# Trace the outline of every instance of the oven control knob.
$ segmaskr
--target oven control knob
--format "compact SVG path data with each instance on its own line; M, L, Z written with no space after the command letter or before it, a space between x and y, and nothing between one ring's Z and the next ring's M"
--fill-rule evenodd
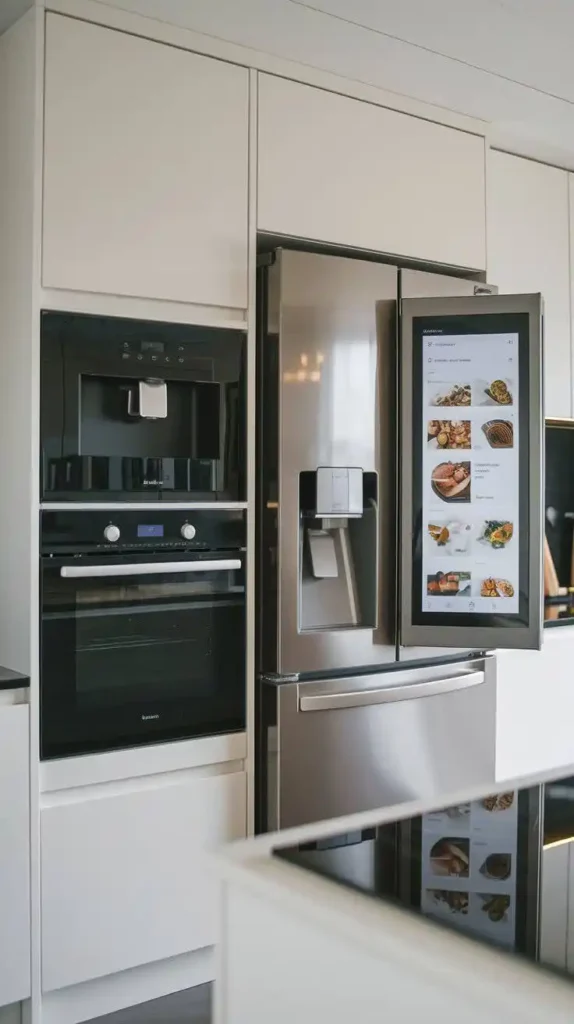
M107 541L111 543L114 543L119 540L120 536L120 530L115 524L111 524L106 526L104 530L104 536Z
M192 524L188 523L184 523L181 528L181 535L184 540L189 541L193 540L196 534L196 529Z

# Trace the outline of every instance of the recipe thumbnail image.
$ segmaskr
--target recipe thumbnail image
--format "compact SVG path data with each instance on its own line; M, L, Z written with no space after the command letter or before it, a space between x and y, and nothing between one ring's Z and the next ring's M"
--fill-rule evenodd
M509 378L495 379L490 381L484 380L478 380L474 382L474 404L478 405L495 406L512 406L514 401L515 385L513 380Z
M468 553L471 544L473 532L473 524L457 520L453 520L437 517L427 524L428 546L429 554L434 555L438 554L452 557Z
M427 596L442 596L446 597L467 596L471 596L471 574L468 572L458 572L454 571L445 573L440 571L426 576Z
M471 449L471 420L430 420L427 424L427 443L429 448L446 450Z
M470 406L472 403L472 391L470 383L460 383L453 384L447 383L433 382L432 387L438 389L431 394L430 401L430 405L437 407L451 407Z
M440 839L432 845L429 855L430 873L436 876L469 878L469 839L461 837L445 837Z
M490 576L480 581L480 597L485 598L513 598L515 595L515 587L513 583L507 579L494 577Z
M493 550L502 550L507 548L513 538L514 532L514 526L511 520L487 520L482 522L479 528L479 534L478 538L482 545Z
M480 428L490 448L495 449L511 449L514 445L514 425L512 421L503 419L495 419L484 422Z
M434 493L444 502L471 502L471 461L455 462L449 461L440 463L433 468L431 474L431 487Z

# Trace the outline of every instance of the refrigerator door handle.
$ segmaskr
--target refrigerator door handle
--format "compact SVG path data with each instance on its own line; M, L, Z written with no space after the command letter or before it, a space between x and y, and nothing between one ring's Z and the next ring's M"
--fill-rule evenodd
M299 710L307 712L370 706L425 697L438 696L480 685L485 681L485 671L473 671L454 676L416 683L363 690L319 694L299 697Z

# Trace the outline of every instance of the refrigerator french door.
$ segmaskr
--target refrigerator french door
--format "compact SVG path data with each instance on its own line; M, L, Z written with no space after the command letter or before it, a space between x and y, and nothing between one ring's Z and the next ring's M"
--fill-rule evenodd
M541 297L497 297L481 282L407 270L376 262L283 249L263 258L259 272L257 529L258 827L291 825L418 796L443 795L446 777L462 773L469 785L494 780L495 658L477 684L473 666L493 647L538 646L541 485ZM422 316L425 343L443 331L439 345L456 347L449 362L436 355L432 379L422 365L417 331ZM474 714L473 700L481 702L480 750L463 742ZM497 346L502 336L513 341L515 364L507 370ZM450 724L451 743L435 729L437 719ZM453 682L474 675L475 688ZM435 479L435 468L442 467L446 483Z
M402 644L489 649L500 647L540 649L542 634L542 563L543 425L541 355L542 351L542 301L540 295L485 295L474 297L402 299L401 309L401 503L400 630Z

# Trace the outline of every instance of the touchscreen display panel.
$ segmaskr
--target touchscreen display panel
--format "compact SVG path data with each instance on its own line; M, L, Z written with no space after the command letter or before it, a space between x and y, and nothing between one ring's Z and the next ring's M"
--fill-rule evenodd
M524 314L489 314L469 316L413 318L413 501L413 610L415 622L496 625L502 622L519 625L528 623L528 495L529 487L528 388L528 317Z

